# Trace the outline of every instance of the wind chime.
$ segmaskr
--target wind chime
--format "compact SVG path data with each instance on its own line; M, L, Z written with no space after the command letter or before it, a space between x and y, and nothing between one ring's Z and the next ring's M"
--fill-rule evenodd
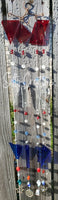
M46 116L46 77L43 77L41 73L42 70L46 71L45 66L46 65L39 66L40 54L40 52L38 46L41 46L41 53L44 57L45 51L45 49L42 49L42 46L46 45L46 41L44 35L44 34L49 23L49 21L47 20L36 20L36 21L33 28L32 35L29 30L27 30L21 21L17 20L16 21L14 20L10 23L11 19L10 21L2 21L2 22L10 43L11 44L10 49L11 61L11 65L15 74L15 75L12 82L14 87L15 84L15 91L13 86L13 90L14 96L13 102L14 110L14 124L15 130L14 128L15 140L15 144L10 143L10 145L12 149L16 159L17 163L16 169L17 173L17 181L19 188L19 196L21 200L21 193L24 192L24 186L22 185L21 174L21 168L19 165L19 159L23 152L25 148L25 152L26 163L27 177L26 179L27 183L27 188L25 192L26 196L30 197L31 198L34 194L34 193L31 188L30 166L30 156L29 137L29 132L27 131L26 124L28 124L29 115L28 111L27 98L27 91L28 91L30 99L30 102L28 103L32 102L31 87L30 85L27 85L26 80L26 76L24 74L24 71L26 67L25 62L26 57L26 53L25 48L23 44L25 41L25 44L28 40L29 39L30 46L33 45L37 46L36 47L35 53L36 57L35 76L37 77L33 81L35 85L36 102L35 109L35 113L32 113L35 120L36 136L36 142L34 150L36 152L37 156L37 169L36 167L37 178L36 183L37 187L35 191L35 195L40 197L41 191L44 192L46 187L46 184L44 178L42 181L41 175L46 173L44 167L45 159L44 157L48 155L50 152L46 147L45 139L46 135L45 128L45 122L43 119L44 117L42 116ZM14 50L14 46L12 42L15 38L20 42L20 52L19 52L21 57L20 59L21 69L23 74L23 78L25 76L25 77L24 81L20 80L16 80L20 78L16 78L16 70L14 62L13 62L15 54ZM25 143L22 144L24 145L18 144L17 143L17 135L19 131L18 128L18 113L20 116L20 112L24 113L23 114L23 123L25 123L24 130L24 134L23 141L25 137ZM17 88L18 90L17 84L19 84L19 87L21 91L22 99L22 105L23 111L19 109L16 105L16 101L15 97L18 93ZM42 14L43 12L43 0L42 2ZM15 28L15 24L16 26L16 31ZM43 136L43 140L41 139ZM32 82L32 80L29 81ZM42 103L43 101L43 105ZM47 155L46 153L47 151Z

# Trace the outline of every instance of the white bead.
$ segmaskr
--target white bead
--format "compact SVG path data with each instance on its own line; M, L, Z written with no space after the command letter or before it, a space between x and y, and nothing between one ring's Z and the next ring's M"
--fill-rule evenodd
M42 65L42 69L45 70L45 65Z
M26 139L25 143L27 144L28 142Z
M41 142L44 144L45 144L45 141Z
M25 119L24 122L27 123L28 121L29 120Z
M14 139L15 143L17 140L18 139Z
M45 122L43 122L43 126L45 126Z
M20 173L18 171L17 176L20 177Z
M36 72L39 70L37 66L35 70L36 70Z
M39 142L37 142L36 145L39 145Z
M14 62L11 62L11 65L14 66Z
M40 126L39 125L35 126L39 129Z
M15 126L17 123L17 121L14 121Z
M23 63L21 67L24 69L25 69L25 65Z

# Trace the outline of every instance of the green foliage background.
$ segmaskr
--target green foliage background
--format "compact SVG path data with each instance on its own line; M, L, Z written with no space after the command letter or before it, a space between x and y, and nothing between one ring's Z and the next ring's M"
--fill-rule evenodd
M12 135L12 139L16 138L15 137L14 130L14 114L13 109L13 105L10 101L10 115L11 123Z
M50 99L50 124L51 136L51 150L53 153L53 131L52 118L52 96Z

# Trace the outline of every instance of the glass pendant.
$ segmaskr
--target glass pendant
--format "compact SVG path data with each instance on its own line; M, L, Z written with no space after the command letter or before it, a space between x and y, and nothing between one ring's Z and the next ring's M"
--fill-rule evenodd
M33 192L34 191L30 190L30 187L27 191L26 189L25 195L26 193L26 196L31 198L33 196Z
M36 189L35 194L36 196L40 196L40 190L38 189Z
M39 180L36 181L38 187L40 187L41 183L41 181Z

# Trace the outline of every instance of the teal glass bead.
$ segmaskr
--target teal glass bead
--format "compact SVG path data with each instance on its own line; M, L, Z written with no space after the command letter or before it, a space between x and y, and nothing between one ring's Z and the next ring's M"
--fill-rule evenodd
M21 183L21 179L20 179L17 181L19 185L20 186L22 182Z

